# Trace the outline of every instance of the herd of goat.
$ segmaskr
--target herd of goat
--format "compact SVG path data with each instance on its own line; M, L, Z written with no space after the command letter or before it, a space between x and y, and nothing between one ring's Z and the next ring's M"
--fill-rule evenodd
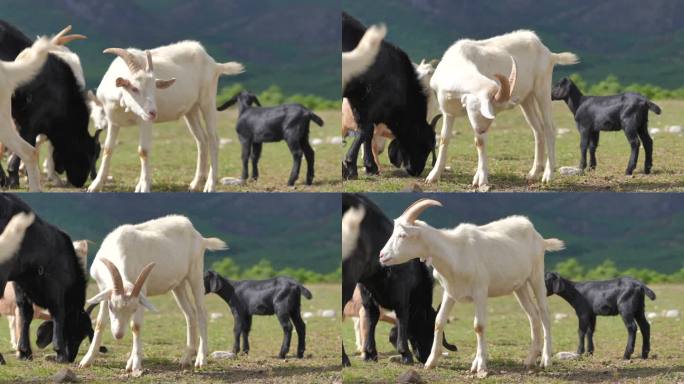
M144 310L157 311L148 297L172 293L186 321L187 329L186 345L180 360L181 369L202 368L207 364L207 331L208 323L204 296L215 292L229 305L234 317L235 354L239 352L241 336L244 354L249 352L249 335L253 315L276 315L284 334L279 356L284 359L289 351L293 327L298 337L296 357L303 358L305 350L306 326L301 316L301 296L311 300L313 294L297 281L284 277L261 280L236 281L227 279L215 272L204 270L204 252L228 249L226 243L217 238L204 238L185 216L171 215L134 225L128 224L117 227L104 238L88 272L98 287L98 294L86 300L87 241L72 242L68 234L34 214L30 207L16 195L0 193L0 292L4 292L4 297L0 297L0 314L9 316L12 345L20 359L32 359L29 329L33 318L47 320L38 327L36 344L42 349L52 342L56 355L55 361L63 363L74 361L83 340L87 337L91 340L89 348L78 364L81 368L92 365L98 353L108 352L101 344L107 322L115 339L122 340L129 325L133 336L133 345L125 370L135 376L142 374L143 347L141 334ZM93 329L90 314L99 304L99 310ZM0 365L6 362L0 354Z
M346 179L358 178L357 159L362 144L364 151L363 163L367 174L379 173L377 154L385 137L393 138L388 154L392 165L404 168L410 176L421 176L430 153L439 150L425 183L438 182L447 162L447 151L455 117L467 116L474 133L478 164L471 186L486 190L490 187L486 146L488 133L498 112L519 106L534 135L535 148L533 165L527 176L528 180L540 179L544 183L551 182L556 166L555 140L556 132L552 117L552 100L564 100L574 116L580 136L581 160L579 167L582 172L587 167L586 152L590 152L590 168L596 168L595 153L601 131L624 131L631 148L626 174L631 175L636 167L640 142L645 150L644 174L651 173L653 146L648 130L648 110L660 115L661 109L645 97L634 92L610 96L583 96L570 79L564 78L554 86L552 80L554 66L576 64L580 59L571 52L555 53L550 51L533 31L521 30L483 40L460 39L447 49L439 62L425 68L412 62L406 53L397 46L383 40L387 31L384 26L366 27L348 13L342 13L342 56L343 96L349 105L343 109L343 128L356 129L354 140L342 163L342 177ZM440 114L442 122L437 145L435 123Z
M442 354L442 347L455 351L456 347L446 342L444 330L450 312L457 301L474 303L475 311L473 327L477 340L477 350L470 370L481 378L487 375L487 345L484 337L487 330L488 298L513 294L530 321L531 343L523 365L529 369L538 364L543 368L550 367L552 359L552 336L547 297L556 293L572 306L579 320L579 356L585 352L585 337L588 344L586 351L590 354L594 351L593 337L597 316L621 316L628 331L628 339L623 357L628 360L634 351L637 327L641 330L643 340L641 357L647 359L650 349L650 327L645 315L645 296L655 301L655 293L642 282L626 277L606 281L572 282L553 272L544 272L544 253L564 250L564 242L554 238L544 238L526 216L512 216L480 226L464 223L453 228L437 229L418 219L427 208L443 206L439 201L428 199L420 199L408 207L405 212L392 222L369 197L359 194L343 194L342 201L343 298L344 316L356 317L357 345L365 360L376 360L375 327L381 319L391 324L390 341L401 355L403 363L411 363L414 355L427 368L434 368ZM433 287L435 278L444 290L438 310L432 308ZM351 365L343 346L343 365Z
M0 104L0 143L12 152L7 175L0 167L0 186L18 187L19 181L19 168L22 161L28 177L29 191L41 191L38 163L38 144L48 141L50 149L46 165L49 180L60 186L65 185L58 175L64 172L70 185L82 188L90 177L89 192L101 191L107 179L120 127L137 125L140 131L138 150L141 166L136 192L150 192L152 179L150 165L153 124L183 118L195 140L198 154L195 175L189 186L190 191L215 192L218 178L218 148L216 95L219 76L236 75L244 71L243 65L237 62L217 63L197 41L184 41L148 50L108 48L103 52L117 56L104 75L95 93L87 90L79 56L64 46L67 42L87 38L82 35L66 35L70 27L50 40L43 38L33 41L11 24L0 20ZM244 179L247 179L245 159L251 156L254 168L253 179L257 178L256 166L263 142L286 141L294 162L288 185L293 185L297 178L302 156L308 161L306 184L313 183L314 152L309 143L309 124L311 120L322 127L323 120L298 103L269 108L244 107L241 101L238 135L243 148ZM102 149L98 135L106 129L106 137ZM90 119L96 129L94 136L89 133ZM96 165L100 152L103 152L98 171Z

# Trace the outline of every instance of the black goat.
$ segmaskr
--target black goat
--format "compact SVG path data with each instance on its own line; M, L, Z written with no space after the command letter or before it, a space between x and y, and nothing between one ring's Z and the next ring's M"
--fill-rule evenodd
M262 107L256 96L246 91L242 91L217 108L221 112L237 102L239 106L239 116L236 128L242 148L242 180L248 180L248 161L251 155L252 163L252 176L255 181L259 177L258 164L263 142L269 142L286 141L293 158L293 165L287 185L292 186L298 178L303 154L306 159L307 167L306 185L311 185L314 177L314 151L309 142L310 120L322 127L324 123L322 119L304 106L297 104L288 104L272 107ZM251 105L256 104L258 108Z
M637 163L640 139L643 144L645 153L644 173L649 174L652 167L653 142L648 131L648 114L650 110L658 114L662 113L660 107L643 96L636 93L626 93L610 96L584 96L574 83L569 78L564 78L552 89L552 100L564 100L573 114L580 134L581 161L579 166L581 170L585 169L587 164L586 155L588 147L590 154L590 169L595 169L597 163L595 153L598 146L600 131L616 131L623 130L631 147L631 153L626 170L626 175L631 175L636 167Z
M53 319L53 346L57 354L56 361L61 362L73 362L83 339L93 333L90 317L84 310L86 289L86 281L83 269L76 254L69 236L56 227L44 221L36 216L35 221L27 230L18 252L0 263L0 293L4 292L7 281L14 281L16 300L21 314L22 326L19 342L19 359L32 359L32 353L29 338L29 329L33 316L33 303L43 308L48 309ZM11 194L0 194L0 229L5 228L12 217L21 212L32 212L31 208L19 198Z
M236 355L240 349L240 335L243 339L243 351L246 355L249 351L249 342L248 338L251 327L253 315L276 315L283 329L284 337L279 354L279 358L285 358L289 350L292 335L293 323L298 336L297 357L303 358L306 345L306 326L301 317L301 295L310 300L312 296L311 292L297 281L286 277L280 277L264 280L229 281L213 271L207 271L204 277L205 293L216 293L229 305L234 318L234 340L233 351Z
M36 137L40 134L45 134L54 147L53 158L56 170L59 174L65 171L70 184L79 188L84 185L89 175L96 175L95 166L100 153L98 134L91 136L88 131L89 121L89 112L86 102L84 91L79 85L70 66L55 55L50 54L44 66L32 81L16 89L12 99L12 115L22 138L31 145L35 145ZM11 24L0 20L0 60L11 61L23 50L32 45L33 41ZM18 170L20 161L17 156L8 166L9 180L5 178L4 172L0 166L0 186L18 187L19 181Z
M384 40L375 61L366 72L350 80L343 92L343 96L348 98L361 134L355 138L342 164L342 178L353 179L358 177L356 162L360 146L364 144L364 165L368 174L378 174L378 167L372 156L372 137L375 124L385 123L393 133L399 145L406 171L412 176L419 176L423 171L429 155L435 148L435 131L426 120L427 110L427 96L417 77L413 64L405 52ZM357 46L366 30L365 26L348 14L342 12L342 51L351 51Z
M366 360L378 360L374 334L379 315L378 305L395 311L397 318L396 341L391 340L402 357L402 362L408 364L414 362L408 346L409 341L415 356L422 364L426 361L431 351L433 341L436 312L432 305L432 297L434 280L428 267L417 259L396 266L384 267L380 265L378 256L380 251L393 232L393 222L371 201L367 197L357 194L342 194L342 214L352 207L364 206L365 214L359 228L359 235L355 249L343 262L342 268L343 278L343 307L352 297L355 286L358 282L366 288L361 290L363 304L368 317L369 325L364 351ZM456 346L448 344L444 338L444 346L451 351L457 350ZM349 359L343 349L343 364L348 365Z
M650 349L650 326L645 316L645 301L644 296L648 296L651 300L655 300L656 294L643 283L630 277L625 277L604 281L574 282L563 278L556 272L546 272L545 277L547 296L556 294L564 299L574 308L579 320L578 334L579 338L578 354L583 354L585 350L584 339L586 334L588 347L587 352L591 355L594 350L593 337L596 327L596 316L614 316L619 314L622 318L628 332L628 339L623 358L629 359L634 351L637 323L643 336L642 359L647 359Z

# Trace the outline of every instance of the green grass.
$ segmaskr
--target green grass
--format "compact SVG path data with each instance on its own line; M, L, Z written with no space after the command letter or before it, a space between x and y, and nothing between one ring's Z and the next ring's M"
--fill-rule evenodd
M125 366L131 346L130 330L122 341L115 341L107 327L102 344L109 348L109 353L97 357L92 367L79 369L74 365L69 365L84 383L108 383L126 381L145 383L171 382L184 383L215 382L272 383L312 383L331 382L340 378L340 353L339 318L326 318L315 316L305 320L307 327L305 359L294 359L297 335L293 334L290 352L285 360L277 359L283 333L275 316L255 316L250 335L250 353L231 360L216 360L209 358L208 366L200 372L181 372L178 366L185 342L185 321L171 294L151 298L159 313L146 313L142 332L144 375L136 380L125 375ZM49 349L43 351L34 349L34 362L18 361L9 350L8 327L4 323L0 327L0 349L7 361L7 366L0 366L0 382L43 382L65 366L44 360L47 356L55 353ZM216 295L208 295L206 301L208 313L219 312L225 316L209 323L209 353L218 350L231 350L233 341L232 331L233 319L226 304ZM320 309L339 309L340 296L339 285L308 285L313 294L313 300L302 299L302 312L309 311L315 313ZM77 361L84 355L89 344L85 340L80 349ZM35 339L35 329L40 322L34 320L31 335ZM91 286L88 293L93 294L95 287Z
M623 132L602 132L597 153L597 169L580 176L563 176L556 170L552 184L544 187L538 179L530 183L525 178L532 165L534 154L534 141L532 132L524 119L520 110L516 109L499 113L488 134L487 149L489 161L489 183L493 191L621 191L639 192L662 191L684 191L684 139L681 134L661 133L652 136L654 141L653 167L651 175L643 174L644 151L640 149L638 165L633 176L624 176L630 149ZM409 177L406 172L392 167L386 155L381 155L381 176L365 176L360 156L359 161L359 180L344 182L344 190L350 192L373 191L400 191L417 184L425 191L472 191L471 183L477 166L477 153L473 144L473 133L466 118L458 118L453 126L447 165L450 169L445 170L438 185L425 185L424 180L432 167L427 167L420 178ZM572 115L564 103L554 102L554 121L557 128L570 129L556 140L557 166L578 166L580 157L579 138ZM663 109L662 115L650 114L649 127L665 128L670 125L684 125L684 101L656 101Z
M620 317L598 317L594 355L576 360L564 361L553 360L553 365L547 370L524 371L522 364L530 343L529 322L513 296L489 299L488 308L488 323L486 333L489 356L488 365L489 377L483 381L475 378L468 372L477 347L473 328L473 305L468 303L456 303L445 330L448 340L458 346L459 350L441 358L436 369L427 371L419 365L413 366L427 383L475 382L480 383L556 383L565 382L588 383L667 383L684 381L684 325L681 319L658 317L651 322L651 358L644 360L638 358L641 348L641 334L637 334L636 357L627 362L621 359L628 336ZM383 322L375 332L380 361L376 363L365 363L357 357L352 357L352 367L343 369L343 381L351 383L381 383L394 382L408 367L388 361L389 356L398 354L387 340L389 326ZM566 313L568 317L552 324L553 351L575 351L577 347L577 319L572 308L562 299L554 295L549 300L551 314ZM650 287L657 293L657 301L646 300L647 310L660 314L662 310L675 308L683 311L681 299L684 295L684 285L654 285ZM354 348L354 333L351 321L343 324L343 340L349 351ZM441 291L437 288L435 296L435 307L441 298Z
M315 178L312 186L305 185L306 163L303 158L299 178L293 188L286 186L292 164L292 157L285 142L269 143L264 144L261 159L259 163L260 177L257 182L250 181L244 186L224 186L219 183L216 190L222 192L275 191L322 192L339 190L341 186L340 173L340 145L326 142L331 137L340 135L340 111L315 111L326 122L322 128L311 122L310 141L318 138L323 140L322 144L313 146L315 151ZM180 120L176 122L156 124L153 129L152 149L149 157L152 177L152 192L179 192L186 191L194 176L196 161L196 144L184 121ZM113 179L104 185L104 192L133 192L138 181L140 170L140 164L137 152L139 131L137 126L121 128L113 155L110 175ZM241 174L241 149L235 130L237 112L233 109L218 114L218 137L231 139L233 142L223 145L219 150L219 179L223 177L232 177L239 178ZM84 191L90 180L83 189L67 188L53 188L43 179L44 191L76 192ZM20 191L27 191L26 178L22 178ZM46 156L46 150L42 147L41 160ZM104 142L104 133L100 139Z

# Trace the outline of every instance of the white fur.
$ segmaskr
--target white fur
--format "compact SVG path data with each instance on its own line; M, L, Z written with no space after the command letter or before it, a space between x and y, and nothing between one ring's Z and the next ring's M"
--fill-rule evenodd
M346 259L351 253L356 246L359 234L360 224L365 215L365 208L362 206L358 207L351 207L344 215L342 219L342 258Z
M102 339L102 330L111 316L111 333L118 339L122 338L129 320L133 331L133 348L126 367L126 371L138 376L142 371L142 345L140 336L143 320L143 307L153 308L146 297L166 294L171 290L185 317L187 325L187 343L181 362L182 369L192 365L192 357L196 353L195 367L200 368L206 364L207 348L207 317L204 302L204 286L203 279L205 250L220 250L228 248L224 242L215 238L203 238L185 216L168 216L135 225L123 225L111 232L103 241L90 270L90 275L97 283L100 293L89 300L89 304L101 301L93 340L87 353L80 362L81 367L89 366L93 361ZM127 292L123 295L114 295L111 275L101 259L112 261L120 272ZM138 298L130 295L132 287L141 270L149 263L156 263ZM199 349L197 345L197 331L199 327Z
M141 165L140 177L135 192L150 192L151 178L148 157L151 151L152 123L174 121L184 118L196 141L198 152L195 176L190 185L191 190L197 190L203 183L205 192L214 192L218 174L218 137L216 131L216 92L219 75L235 75L243 72L243 66L237 62L217 63L210 57L199 42L184 41L150 50L155 71L140 70L133 73L121 58L117 57L106 72L97 90L97 96L104 109L107 121L107 137L105 141L102 161L96 178L88 188L88 192L101 191L108 174L113 150L120 127L136 125L140 128L139 150ZM144 69L146 61L145 51L131 48L127 50L134 56ZM158 78L176 81L167 89L157 89ZM128 80L137 91L117 85L117 79ZM210 156L210 165L206 162ZM202 117L205 124L201 124Z
M539 39L533 31L517 31L511 33L479 41L465 39L457 41L445 52L429 84L436 94L443 120L437 163L426 179L427 183L437 182L446 164L451 127L456 116L467 115L475 134L475 141L478 153L478 167L473 180L473 187L484 187L488 185L488 174L487 157L485 149L487 132L497 112L520 105L526 118L534 133L535 141L535 158L533 166L528 175L529 180L537 178L541 172L546 148L547 154L542 183L550 182L555 168L555 132L551 112L551 85L554 65L567 65L576 63L579 59L572 53L553 54ZM494 74L500 74L508 79L514 59L517 67L517 78L512 96L507 102L497 103L490 96L501 86Z
M33 213L18 213L12 217L0 235L0 265L10 259L19 249L27 229L34 221L35 217Z
M419 220L410 225L403 216L395 220L394 231L380 254L382 265L395 265L419 257L434 265L437 277L444 289L441 307L436 319L433 347L425 368L435 367L441 354L443 329L455 301L472 301L475 305L475 316L474 325L477 336L477 353L470 370L480 376L486 375L487 353L485 339L487 298L511 294L515 295L529 319L532 332L532 343L524 363L528 367L533 366L541 351L541 367L550 367L552 354L550 324L547 305L544 275L544 252L563 249L563 242L556 239L544 239L525 216L513 216L481 226L462 224L453 229L436 229ZM543 349L540 331L540 317L543 330ZM532 299L531 290L536 298L536 303Z
M369 27L355 49L351 51L342 53L342 90L346 85L348 81L366 71L373 63L380 49L381 43L386 34L386 27L383 25Z

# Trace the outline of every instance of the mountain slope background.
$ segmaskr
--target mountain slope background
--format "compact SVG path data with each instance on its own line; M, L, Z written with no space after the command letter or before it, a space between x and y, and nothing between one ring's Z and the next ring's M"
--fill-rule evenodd
M30 37L55 33L68 24L73 24L75 32L86 34L90 39L72 43L69 47L80 55L89 88L96 88L114 56L102 54L102 50L108 47L125 47L150 48L192 38L201 42L217 62L239 61L246 65L246 72L238 76L222 76L220 86L243 82L250 91L259 92L272 85L278 85L288 94L298 93L312 94L335 99L339 97L340 62L340 27L339 3L332 0L261 0L257 1L235 0L3 0L1 18L12 23Z
M486 38L519 29L530 29L536 31L544 43L554 52L570 51L579 55L581 64L555 68L554 79L576 72L591 83L602 80L610 74L616 75L623 84L636 83L650 83L670 89L678 88L684 85L684 29L684 2L673 0L655 0L646 2L639 0L607 0L598 2L590 0L559 0L549 1L527 0L379 0L371 2L356 0L343 0L343 9L367 25L384 21L388 27L388 40L403 48L415 62L423 58L439 58L450 45L460 38Z
M65 231L73 240L86 239L96 242L89 249L89 261L92 261L104 237L119 225L138 223L170 214L186 215L203 237L219 237L230 246L228 251L210 252L205 253L205 267L209 268L213 262L228 256L241 267L249 267L264 259L270 261L277 270L286 267L303 268L321 273L334 272L340 266L340 200L336 194L257 194L197 194L158 193L150 195L106 194L89 195L83 194L24 194L20 196L41 218Z
M480 225L512 215L523 215L530 218L538 232L545 238L555 237L565 241L567 250L546 254L545 260L548 271L559 262L574 257L584 266L593 267L610 258L620 269L634 268L647 268L668 274L678 271L684 267L684 197L679 194L581 193L541 193L507 194L486 194L434 194L427 196L444 203L444 208L430 208L421 216L423 220L438 228L452 228L464 222ZM370 198L379 205L390 218L397 218L417 197L399 194L369 194Z

